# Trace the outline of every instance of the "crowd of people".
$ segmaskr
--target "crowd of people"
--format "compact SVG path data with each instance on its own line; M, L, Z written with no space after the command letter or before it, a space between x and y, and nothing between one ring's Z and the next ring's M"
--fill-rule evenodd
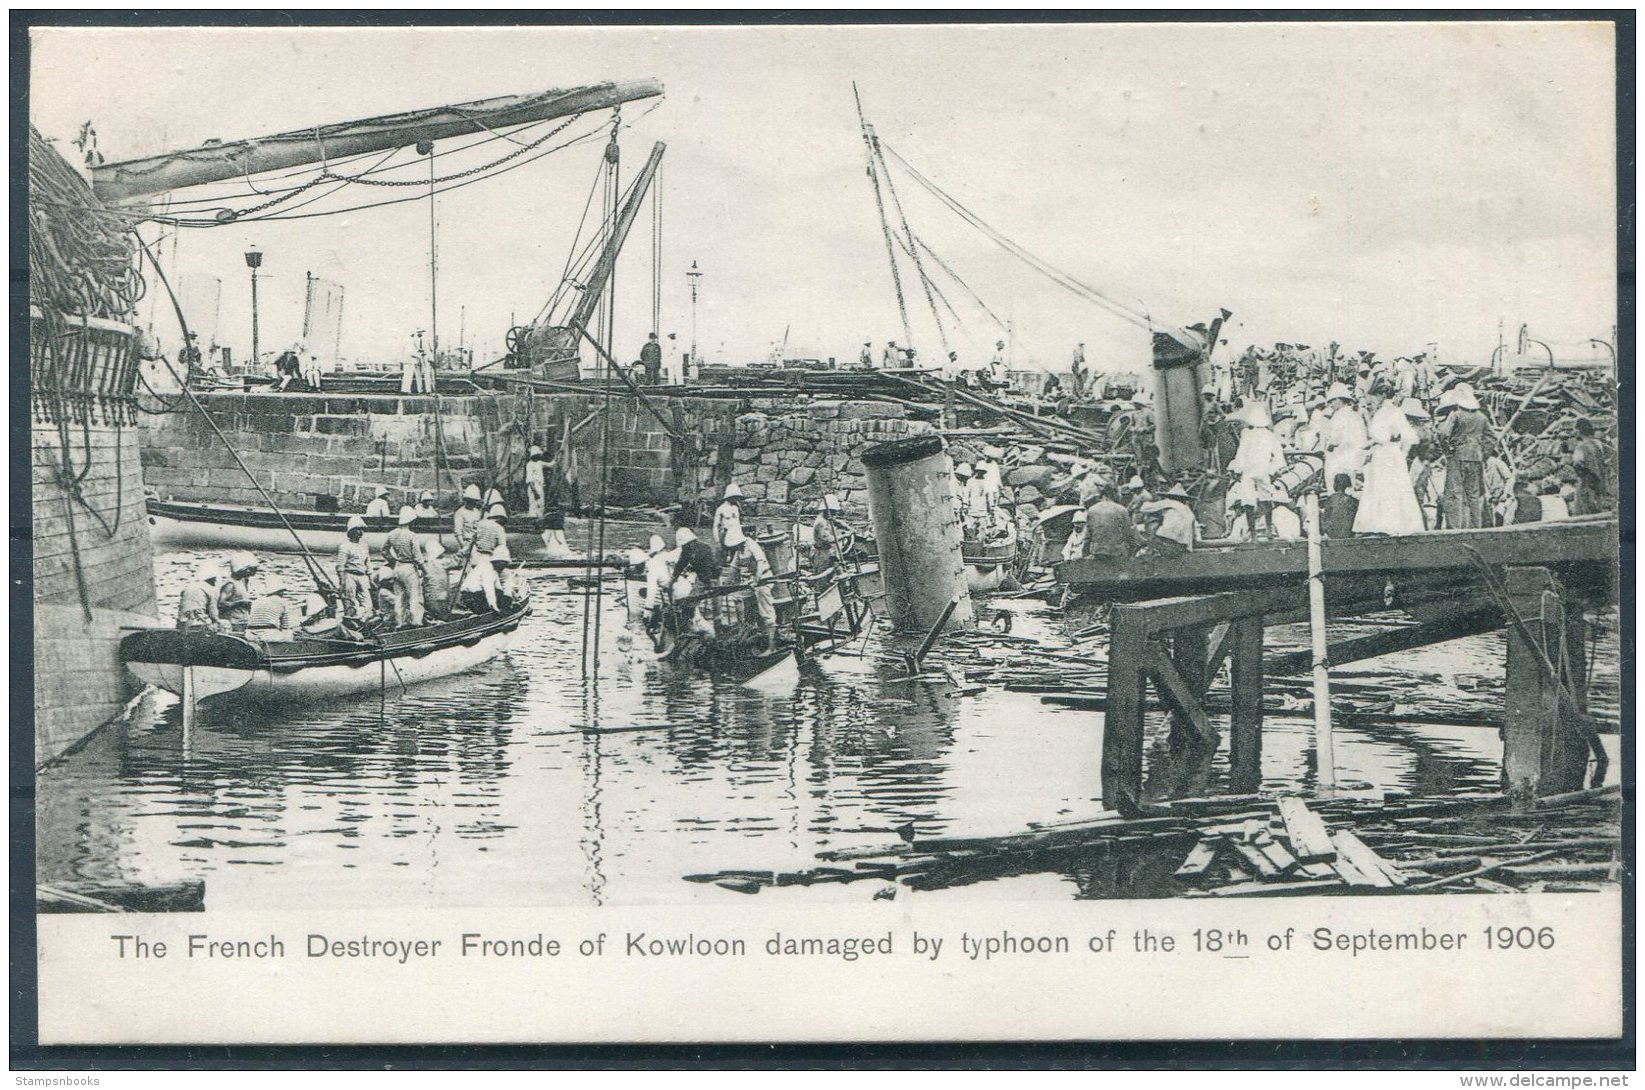
M1550 475L1521 476L1500 422L1492 418L1466 377L1441 373L1422 352L1382 362L1371 351L1345 355L1281 343L1272 349L1250 348L1230 365L1211 367L1202 394L1200 438L1205 464L1181 469L1175 481L1161 469L1153 411L1142 394L1109 420L1109 438L1117 474L1085 466L1075 530L1064 546L1063 557L1120 557L1142 552L1166 555L1199 542L1229 543L1302 536L1301 497L1310 487L1321 491L1321 533L1327 537L1475 528L1542 522L1612 510L1614 501L1612 448L1585 417L1570 421L1574 441L1567 462ZM1129 515L1122 529L1117 511Z

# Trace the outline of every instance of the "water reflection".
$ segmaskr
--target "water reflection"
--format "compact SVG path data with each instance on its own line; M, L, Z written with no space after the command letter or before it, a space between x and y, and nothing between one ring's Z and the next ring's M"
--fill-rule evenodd
M464 676L320 707L204 710L186 739L175 700L153 698L127 731L110 731L40 777L39 858L43 878L151 882L205 878L208 907L666 903L736 896L680 876L729 869L805 869L820 851L882 843L911 822L924 833L1003 833L1100 809L1101 715L1042 705L1034 694L989 690L959 699L946 681L907 680L874 641L807 671L789 694L765 694L658 665L626 636L619 599L606 594L600 628L601 681L591 686L582 677L584 596L559 579L537 581L537 609L508 655ZM1429 791L1494 788L1501 742L1492 730L1378 725L1338 730L1339 781L1349 788ZM1068 863L1058 875L986 875L944 895L1074 897L1164 889L1148 860L1118 857ZM1295 716L1269 718L1264 739L1264 789L1311 787L1317 780L1309 721ZM1444 660L1418 660L1450 693L1462 674L1501 678L1500 642L1484 637ZM1083 623L1018 603L1015 632L1059 640ZM784 892L816 898L869 897L861 884ZM1226 743L1203 771L1209 786L1227 783ZM172 555L156 563L163 579L175 580L194 563ZM1164 716L1152 716L1149 745L1168 748Z

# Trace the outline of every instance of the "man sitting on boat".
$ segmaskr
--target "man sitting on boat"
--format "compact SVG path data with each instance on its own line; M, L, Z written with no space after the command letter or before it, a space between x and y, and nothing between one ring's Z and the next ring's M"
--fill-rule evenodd
M234 631L243 631L249 619L254 599L251 589L251 580L258 573L259 565L257 559L249 553L239 552L232 555L229 560L230 578L224 581L218 591L218 613L221 623Z
M181 629L202 629L215 630L221 627L218 609L218 584L223 574L220 563L210 559L201 565L194 578L183 590L180 596L176 628Z
M505 542L492 552L490 557L496 591L494 609L500 612L511 612L526 603L530 596L529 584L513 565L510 551Z
M419 519L437 519L438 513L434 492L425 489L419 496L415 510Z
M245 630L246 634L267 641L288 641L292 639L292 632L302 623L303 614L294 602L288 600L285 585L277 581L267 587L262 595L253 603Z
M383 548L384 559L393 571L394 582L398 590L393 622L396 627L413 627L422 625L424 618L423 585L424 552L421 544L411 528L417 517L415 509L406 505L400 509L397 527L387 535Z
M298 346L294 345L275 359L274 367L277 380L273 388L275 392L284 392L295 383L299 382L302 367L301 356L298 350Z
M421 571L423 582L422 592L425 615L436 622L442 622L450 619L451 611L451 569L456 558L447 556L445 548L438 537L432 537L425 545L425 563Z
M1163 489L1157 499L1141 504L1140 513L1146 524L1154 526L1144 549L1149 553L1158 556L1178 556L1192 550L1195 536L1195 518L1189 503L1190 497L1180 485L1170 484Z
M753 538L746 536L740 527L727 535L725 562L722 577L723 585L744 586L751 588L764 652L775 650L776 626L776 611L771 586L774 574L763 548Z
M363 540L366 528L364 518L356 515L349 518L346 531L346 540L339 545L336 562L336 571L343 618L359 620L372 614L371 561L369 548Z
M475 614L503 611L503 594L499 577L511 559L505 544L471 563L460 586L458 598L460 609Z
M364 516L369 519L389 519L393 514L388 498L391 491L385 486L378 485L374 492L374 498L365 508Z
M1098 488L1095 501L1087 507L1083 553L1084 557L1120 561L1127 560L1136 553L1137 541L1130 510L1119 501L1118 492L1112 484L1105 483Z

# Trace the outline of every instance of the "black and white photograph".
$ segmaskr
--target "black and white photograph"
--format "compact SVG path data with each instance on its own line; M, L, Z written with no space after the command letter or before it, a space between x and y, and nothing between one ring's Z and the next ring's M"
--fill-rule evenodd
M1398 913L1482 913L1462 952L1532 960L1568 935L1535 913L1599 911L1619 952L1624 798L1633 788L1623 695L1633 647L1618 544L1633 533L1621 380L1632 368L1631 300L1618 300L1617 27L1612 21L1483 21L500 27L33 26L28 38L26 190L29 466L32 605L35 907L41 921L90 919L100 968L135 964L153 920L178 958L309 961L407 956L389 935L335 934L298 916L543 909L652 912L639 954L739 955L739 939L669 924L676 909L744 925L749 959L909 955L893 924L1017 904L1213 913L1386 912L1395 952L1427 942ZM1062 936L996 924L950 937L954 967L1066 953ZM1176 941L1234 959L1274 957L1275 945L1208 916ZM538 956L532 937L474 927L429 957ZM1605 965L1564 1012L1619 1026L1618 965ZM789 933L763 914L821 907L842 929ZM273 938L215 922L270 911L297 921ZM1127 957L1150 952L1143 930L1120 929ZM604 940L634 960L634 926Z

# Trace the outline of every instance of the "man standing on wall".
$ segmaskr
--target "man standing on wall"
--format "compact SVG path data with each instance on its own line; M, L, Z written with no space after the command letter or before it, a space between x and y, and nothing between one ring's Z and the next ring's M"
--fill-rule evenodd
M662 354L657 332L651 332L647 342L642 348L640 355L640 361L644 370L644 382L652 387L661 383Z

